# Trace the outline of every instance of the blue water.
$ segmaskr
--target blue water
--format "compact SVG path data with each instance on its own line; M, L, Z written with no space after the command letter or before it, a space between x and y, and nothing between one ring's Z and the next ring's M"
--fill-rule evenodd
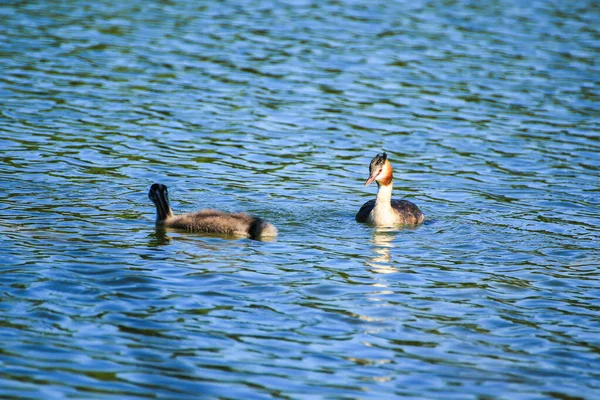
M496 399L600 399L600 4L595 1L390 2L326 1L118 2L3 1L0 11L0 398L191 398L374 399L401 398ZM278 239L266 242L154 230L154 208L146 193L153 182L166 183L176 213L209 207L260 215L279 227ZM428 218L415 229L374 229L354 222L355 212L376 193L376 186L363 187L372 156L385 150L394 167L394 196L415 202Z

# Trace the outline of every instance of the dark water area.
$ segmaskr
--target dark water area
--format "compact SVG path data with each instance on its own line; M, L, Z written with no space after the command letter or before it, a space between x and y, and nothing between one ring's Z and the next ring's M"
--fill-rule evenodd
M600 399L600 4L596 1L389 2L319 1L178 1L116 2L64 1L1 2L0 16L0 398L255 398L308 398ZM153 182L168 184L174 210L181 213L207 207L258 214L276 224L281 234L271 242L154 230L155 210L146 193ZM394 167L394 195L416 203L427 216L424 225L410 229L374 229L354 222L355 212L376 193L376 186L363 187L372 156L385 150Z

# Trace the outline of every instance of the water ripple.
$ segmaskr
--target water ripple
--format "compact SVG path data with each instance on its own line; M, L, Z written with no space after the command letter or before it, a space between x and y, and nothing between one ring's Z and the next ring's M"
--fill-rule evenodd
M599 9L593 1L570 3L534 2L527 6L501 1L486 4L451 2L292 2L277 5L261 0L200 4L185 1L136 4L79 1L72 4L8 3L0 5L0 97L1 101L0 178L1 311L0 396L26 398L91 397L97 398L208 397L249 398L349 398L434 397L597 398L599 268L598 191L600 108L598 57L600 48ZM155 230L147 189L154 181L167 184L177 213L208 207L261 214L279 227L280 236L270 243ZM370 157L385 149L395 168L395 195L416 202L429 218L421 227L401 230L374 229L354 223L356 209L375 194L375 187L364 188Z

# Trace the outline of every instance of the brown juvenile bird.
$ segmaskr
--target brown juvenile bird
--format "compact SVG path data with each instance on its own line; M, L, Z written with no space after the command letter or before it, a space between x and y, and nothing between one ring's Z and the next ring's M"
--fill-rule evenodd
M200 211L178 215L174 215L172 209L170 208L167 187L162 184L155 183L151 187L148 195L151 201L155 204L157 212L156 223L156 227L165 227L185 230L190 232L211 233L250 237L248 238L257 239L263 237L272 237L276 236L278 232L275 226L270 223L259 218L243 213L228 213L212 209L204 209Z

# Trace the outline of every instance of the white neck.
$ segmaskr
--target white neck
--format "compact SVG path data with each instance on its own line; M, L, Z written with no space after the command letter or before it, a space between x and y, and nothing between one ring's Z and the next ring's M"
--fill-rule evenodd
M377 226L393 226L396 221L394 210L392 209L391 202L392 184L384 185L378 183L378 190L375 205L368 218L368 222Z
M391 202L393 183L390 182L388 185L383 185L378 182L378 190L376 199L376 203L375 207L386 208L391 208Z

